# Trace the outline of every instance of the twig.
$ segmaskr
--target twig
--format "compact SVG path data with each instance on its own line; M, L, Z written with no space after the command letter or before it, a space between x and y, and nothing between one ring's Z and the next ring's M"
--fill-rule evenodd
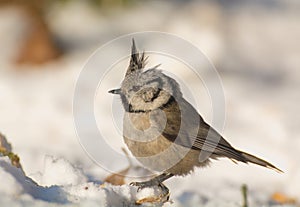
M248 201L247 197L248 189L246 184L243 184L241 188L242 194L242 199L243 199L242 203L242 207L248 207Z

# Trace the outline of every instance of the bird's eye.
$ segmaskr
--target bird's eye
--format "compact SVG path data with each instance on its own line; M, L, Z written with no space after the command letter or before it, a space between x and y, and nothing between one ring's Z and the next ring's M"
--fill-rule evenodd
M135 92L139 91L141 87L139 86L133 86L132 90Z

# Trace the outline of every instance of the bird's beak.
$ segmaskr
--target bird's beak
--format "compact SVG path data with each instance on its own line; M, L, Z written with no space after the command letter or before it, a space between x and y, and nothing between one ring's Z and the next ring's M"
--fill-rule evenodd
M109 93L116 94L120 94L121 93L121 89L114 89L109 91L107 92Z

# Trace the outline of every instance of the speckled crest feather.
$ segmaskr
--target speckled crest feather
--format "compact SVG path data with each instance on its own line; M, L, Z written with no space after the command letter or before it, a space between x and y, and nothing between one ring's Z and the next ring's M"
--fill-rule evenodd
M137 50L134 39L132 39L131 57L130 61L129 66L128 68L125 76L126 76L134 71L141 70L145 67L146 63L148 57L145 57L145 53L139 53Z

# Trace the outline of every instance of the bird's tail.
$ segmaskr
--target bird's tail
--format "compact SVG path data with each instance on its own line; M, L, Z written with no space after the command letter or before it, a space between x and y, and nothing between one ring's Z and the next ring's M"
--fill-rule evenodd
M240 151L238 152L242 154L241 155L246 159L244 161L247 163L253 163L270 169L274 170L278 172L282 173L284 172L270 163L253 155L249 154L245 152Z

